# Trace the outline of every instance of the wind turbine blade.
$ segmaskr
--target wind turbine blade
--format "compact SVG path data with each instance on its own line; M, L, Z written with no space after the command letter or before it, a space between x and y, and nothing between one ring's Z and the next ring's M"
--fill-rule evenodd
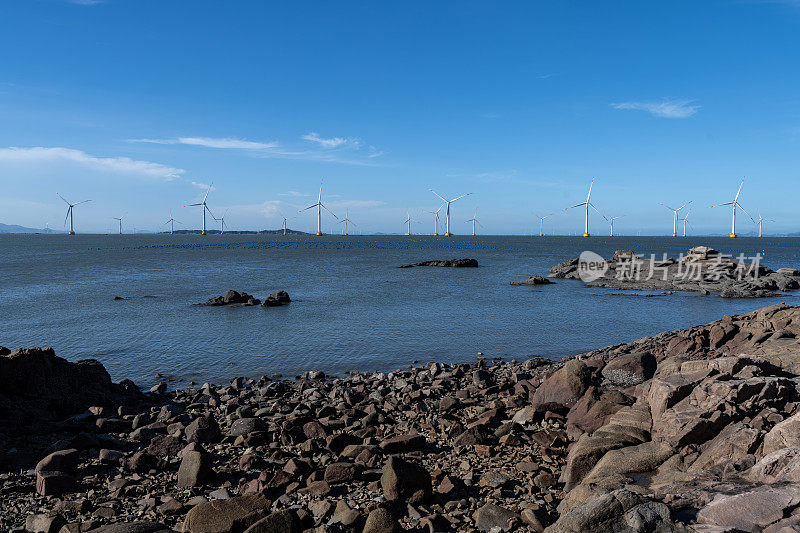
M204 204L200 203L197 203L193 204L188 204L183 206L183 207L196 206L201 206Z
M675 212L676 210L667 205L663 203L658 203L671 211Z
M66 225L67 221L69 218L70 213L72 209L72 208L71 204L67 212L64 223L64 227Z
M57 192L57 196L58 196L68 205L72 205L58 193Z
M443 201L446 205L448 202L446 199L434 191L433 189L429 188L429 190L435 194L438 197L443 200Z
M321 203L321 193L323 184L323 180L321 178L321 182L319 191L318 202Z
M755 223L755 221L753 218L746 209L737 202L735 202L735 205L741 209L751 220L752 221Z
M327 211L338 220L339 220L337 216L331 211L323 204L320 203L320 206Z
M737 202L744 182L744 178L743 177L738 190L734 201L735 202Z
M78 205L92 201L90 200L85 200L80 202L79 202L75 204L72 205L74 206Z
M298 213L303 212L303 211L317 207L317 206L321 204L314 204L298 211Z
M445 203L443 204L436 210L434 214L438 214L441 209L447 204Z
M728 202L726 203L725 203L709 206L709 208L732 205L735 203L733 202Z
M201 203L205 203L208 196L213 186L213 181L209 186L209 187L203 199L203 202Z
M473 193L468 193L463 195L462 195L453 199L450 203L455 202L457 200L470 195Z
M583 206L587 204L587 202L583 202L570 207L564 209L564 211L577 207Z
M600 216L606 220L608 220L608 218L599 211L593 204L589 203L588 205L594 209Z
M588 193L586 202L589 203L592 190L593 186L594 178L594 176L591 181L589 191Z
M678 211L682 210L685 207L692 203L692 201L691 201L684 204L676 210Z

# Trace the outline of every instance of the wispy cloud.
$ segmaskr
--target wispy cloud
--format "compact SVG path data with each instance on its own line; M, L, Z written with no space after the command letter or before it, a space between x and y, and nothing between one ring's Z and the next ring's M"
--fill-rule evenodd
M284 193L279 193L279 196L296 197L306 197L310 196L309 194L305 194L295 190L289 190L291 191L287 191Z
M495 113L485 113L481 115L482 118L491 119L495 119L499 117L499 115Z
M320 137L318 133L312 132L301 136L304 140L315 143L324 148L329 149L339 148L347 146L352 147L356 149L360 147L360 140L356 138L346 138L338 137L326 138Z
M267 150L276 148L280 145L276 142L256 142L233 138L186 137L181 137L173 139L132 139L128 142L160 144L177 144L222 149L259 150Z
M693 100L661 100L663 101L639 102L632 102L612 103L611 106L616 109L623 110L630 110L645 111L656 117L669 118L687 118L692 116L697 113L701 106L693 104Z
M538 76L540 80L541 79L548 79L559 75L559 73L548 73Z
M315 145L316 149L310 149L295 142L295 147L287 147L276 141L268 142L259 142L229 137L222 138L202 137L148 138L129 139L128 142L170 145L183 145L217 149L237 150L246 152L255 157L307 160L366 166L377 166L372 160L384 154L374 146L368 146L367 151L361 150L362 144L359 138L343 137L324 138L313 132L302 136L302 139Z
M0 149L0 162L33 163L59 163L70 162L84 167L106 172L137 175L168 180L177 179L186 172L182 169L174 168L158 163L136 160L126 157L99 157L88 154L80 150L61 147L33 147L29 148L9 147Z

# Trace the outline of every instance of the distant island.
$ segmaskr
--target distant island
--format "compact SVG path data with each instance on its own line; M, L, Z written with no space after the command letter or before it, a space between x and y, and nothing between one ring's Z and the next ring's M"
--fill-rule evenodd
M268 230L226 230L224 234L250 234L273 235L282 235L285 231L281 228L282 229ZM182 230L175 230L173 234L200 234L203 232L198 229L186 229ZM286 235L310 235L310 233L300 231L287 228L286 230L285 230ZM220 234L220 230L207 230L207 234ZM163 234L168 234L171 232L159 232Z

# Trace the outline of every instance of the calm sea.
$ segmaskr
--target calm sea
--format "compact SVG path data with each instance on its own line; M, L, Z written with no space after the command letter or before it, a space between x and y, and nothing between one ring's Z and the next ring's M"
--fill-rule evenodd
M563 280L542 288L510 286L508 282L547 272L550 266L590 248L607 258L615 249L630 248L639 252L676 255L694 245L707 244L727 253L763 254L763 263L771 267L800 267L800 239L708 238L453 237L407 236L320 237L232 235L108 235L1 235L0 244L0 344L8 347L53 346L57 354L68 359L95 358L104 363L114 379L131 378L143 387L154 383L158 372L178 386L191 380L221 383L235 376L292 375L311 369L340 375L349 370L395 370L416 361L473 361L479 351L487 357L524 358L533 355L558 358L672 329L695 325L781 301L800 303L800 292L775 299L732 300L681 293L650 298L611 295L609 290L585 288L580 282ZM276 290L287 290L293 302L280 308L213 308L194 305L229 289L245 291L261 298ZM480 263L479 269L395 268L408 262L474 256Z

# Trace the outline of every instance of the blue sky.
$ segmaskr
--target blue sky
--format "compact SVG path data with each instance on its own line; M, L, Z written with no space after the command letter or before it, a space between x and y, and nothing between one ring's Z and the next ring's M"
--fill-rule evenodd
M747 209L775 219L767 231L799 231L798 192L800 152L800 1L576 2L309 2L122 0L8 0L0 4L0 184L0 222L61 228L66 210L56 191L72 201L94 200L75 209L77 231L112 231L115 217L127 212L126 227L161 230L171 211L187 227L199 227L199 210L180 207L202 197L204 185L214 182L208 205L235 229L278 228L280 211L296 217L298 209L314 202L321 177L328 206L341 217L347 208L362 232L402 232L406 209L420 222L412 229L429 233L433 221L421 212L440 205L428 186L447 197L474 193L453 205L454 232L466 233L475 208L486 233L530 233L538 230L534 213L559 213L546 221L547 232L582 232L582 212L559 210L584 200L592 175L596 178L592 202L608 216L626 215L614 224L618 234L665 234L672 231L672 214L657 203L679 204L692 200L695 232L726 233L731 213L706 206L731 200L742 176L747 177L740 201ZM311 231L316 223L309 211L289 221L289 226ZM595 216L593 233L605 233L607 224ZM328 217L323 229L333 231L336 221Z

